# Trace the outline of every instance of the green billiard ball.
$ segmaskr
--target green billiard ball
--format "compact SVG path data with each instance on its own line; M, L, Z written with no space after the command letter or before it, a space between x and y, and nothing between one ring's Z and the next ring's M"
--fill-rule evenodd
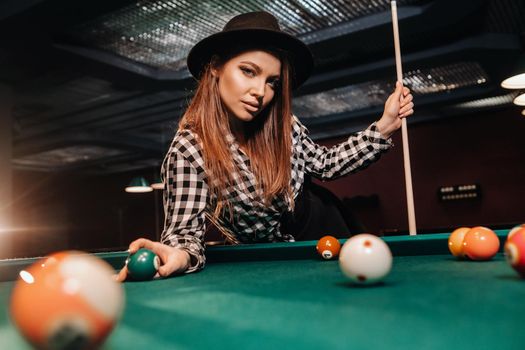
M150 250L142 248L136 252L128 257L126 261L127 268L130 276L133 280L142 281L149 280L153 278L157 272L160 265L160 260L158 256Z

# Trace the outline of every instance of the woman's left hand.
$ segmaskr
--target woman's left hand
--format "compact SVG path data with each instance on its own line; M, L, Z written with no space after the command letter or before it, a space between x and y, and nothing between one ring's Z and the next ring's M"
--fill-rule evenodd
M413 97L408 88L402 86L401 82L396 82L396 89L388 98L385 104L383 115L376 125L379 131L385 138L389 138L395 131L401 127L402 119L414 113L413 106L414 108Z

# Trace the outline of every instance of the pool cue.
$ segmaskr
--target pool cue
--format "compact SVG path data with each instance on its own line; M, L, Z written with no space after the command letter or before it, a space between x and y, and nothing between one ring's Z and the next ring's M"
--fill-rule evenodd
M410 156L408 140L407 122L405 117L402 120L402 141L403 147L404 167L406 188L407 206L408 213L409 233L411 235L417 235L416 228L415 211L413 194L412 179L410 161ZM395 0L391 1L391 8L395 51L395 56L397 77L397 81L403 84L403 78L401 57L397 10L397 5Z

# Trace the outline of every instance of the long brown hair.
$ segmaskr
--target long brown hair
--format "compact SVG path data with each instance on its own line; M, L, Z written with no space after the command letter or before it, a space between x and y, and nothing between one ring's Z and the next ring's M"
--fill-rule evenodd
M291 174L291 138L292 122L291 99L291 84L290 79L292 72L285 53L275 50L268 51L281 60L281 75L279 87L270 103L249 125L246 132L246 150L250 157L251 169L257 180L257 185L262 194L262 199L267 206L277 196L284 196L291 209L294 204L290 182ZM237 52L221 58L215 57L204 69L201 75L197 89L186 111L180 121L179 128L189 128L200 138L210 193L216 197L217 201L213 216L217 217L224 209L228 209L232 216L232 207L224 195L228 193L227 188L234 186L243 186L242 180L236 184L234 174L238 174L238 168L233 161L226 135L231 133L227 111L220 98L218 80L212 73L212 68L224 63L241 52Z

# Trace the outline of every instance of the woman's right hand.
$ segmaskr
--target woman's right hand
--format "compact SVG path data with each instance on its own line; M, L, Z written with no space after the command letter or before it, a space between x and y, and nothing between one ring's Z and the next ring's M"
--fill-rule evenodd
M140 238L131 243L128 250L131 255L139 249L144 248L151 250L160 258L161 262L158 272L153 278L167 277L173 274L182 273L187 270L190 265L190 257L189 253L181 249L172 247L167 245L144 238ZM122 282L126 280L129 274L126 266L124 266L115 277L118 282Z

